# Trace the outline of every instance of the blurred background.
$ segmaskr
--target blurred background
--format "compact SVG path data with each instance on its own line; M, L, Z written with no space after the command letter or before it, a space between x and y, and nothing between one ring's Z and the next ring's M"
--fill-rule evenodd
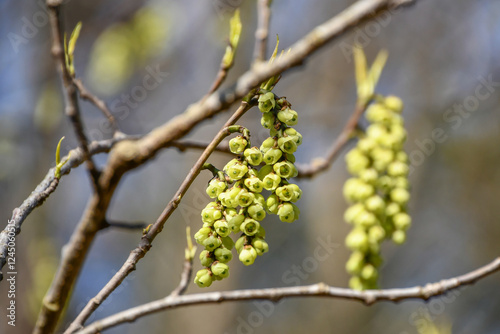
M295 155L301 164L324 154L353 111L356 96L351 47L356 40L364 47L370 62L382 47L390 54L377 91L400 96L405 102L405 118L409 134L406 147L412 162L410 211L414 220L405 245L384 244L380 286L386 288L421 285L462 274L485 264L499 255L500 179L500 3L495 0L462 1L444 0L437 2L422 0L412 7L379 18L317 52L302 67L286 73L274 92L287 97L301 118L296 128L304 135L304 143ZM75 51L76 74L91 90L106 101L126 134L144 134L175 116L206 93L216 73L227 42L229 18L236 7L241 7L243 33L234 66L224 86L229 87L251 62L256 21L255 1L231 0L187 1L70 1L64 5L64 25L69 34L79 20L84 24ZM184 308L156 314L110 330L105 333L270 333L277 332L396 333L468 333L500 333L500 274L496 274L468 287L428 302L408 301L398 304L380 303L367 307L357 302L321 298L287 299L276 304L247 302ZM62 87L49 51L50 35L43 1L0 1L0 197L1 229L6 225L13 209L21 204L54 164L54 151L60 137L66 136L62 149L63 154L77 145L71 126L63 114ZM271 287L322 282L345 288L349 277L343 268L350 253L343 244L350 227L341 218L346 207L341 188L348 175L341 156L330 170L310 181L297 181L305 193L300 201L301 219L293 224L283 224L274 216L264 220L270 251L249 268L233 259L230 279L214 283L207 291ZM63 178L56 192L27 218L17 239L17 327L7 326L4 315L0 321L0 333L30 333L59 259L61 248L68 240L85 207L91 188L83 165ZM209 178L208 172L198 178L144 260L96 313L91 321L166 295L178 284L184 254L186 225L195 231L201 226L199 212L210 199L203 193ZM201 152L180 153L171 148L160 153L155 160L125 175L116 192L107 217L113 220L154 222ZM115 273L140 239L140 231L106 230L98 235L79 278L62 324L66 326ZM270 30L269 53L274 46L274 36L278 34L283 49L355 1L275 0ZM100 112L84 100L80 103L89 138L96 141L112 135ZM188 138L209 141L230 114L223 113L197 127ZM262 141L267 132L259 126L260 113L254 108L239 122L252 130L252 140ZM7 284L0 282L0 305L4 314L7 303ZM228 156L214 154L210 162L222 167ZM329 255L318 259L314 254L318 246ZM106 155L95 156L99 165L106 163ZM187 293L201 292L191 283ZM154 71L155 81L143 82ZM201 265L195 260L195 273Z

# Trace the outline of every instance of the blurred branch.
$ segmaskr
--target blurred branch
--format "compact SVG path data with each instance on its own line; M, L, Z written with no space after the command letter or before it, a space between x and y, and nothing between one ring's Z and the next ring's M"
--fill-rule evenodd
M102 227L103 229L108 228L117 228L135 230L142 229L146 228L148 224L144 222L122 222L106 220Z
M314 158L311 163L307 165L297 165L298 173L298 178L310 178L321 172L326 171L336 159L346 144L348 143L357 127L359 121L370 101L362 104L358 103L356 106L354 111L340 134L333 143L328 152L325 158Z
M414 3L417 0L360 0L335 17L317 27L302 39L292 45L292 50L272 63L258 63L238 79L235 85L221 92L214 92L189 107L186 111L153 130L138 141L123 141L111 151L108 162L99 179L100 188L107 190L100 196L92 196L82 217L68 243L62 253L61 261L46 297L38 320L37 329L47 327L37 333L50 333L57 323L70 292L81 269L84 260L92 241L104 222L107 209L118 183L126 172L139 166L150 160L162 149L185 135L199 123L225 110L245 96L264 81L292 67L300 65L308 56L332 40L341 36L357 25L375 17L387 9ZM164 223L163 219L167 219L181 200L182 196L171 201L157 222L150 230L119 271L106 286L86 307L83 318L78 316L77 329L93 311L123 280L135 267L135 263L146 254L151 246L152 237L161 231ZM60 1L49 0L49 7L51 1L60 5ZM194 167L188 176L197 171Z
M156 221L143 236L139 244L130 254L128 258L123 265L113 277L95 297L91 299L80 313L64 333L71 333L80 328L88 318L97 308L121 283L136 267L136 265L146 254L152 246L152 242L161 231L165 223L177 207L192 183L201 171L204 164L220 142L231 133L229 127L235 123L244 113L253 106L243 101L240 106L224 125L204 151L190 171L177 191L166 207Z
M264 61L266 55L267 45L269 30L269 25L271 14L270 5L273 0L258 0L257 5L258 20L257 24L257 28L255 32L254 60L256 62Z
M115 118L114 117L104 101L94 95L86 88L81 80L73 77L73 84L77 87L80 94L81 98L87 100L96 106L100 110L101 110L104 115L108 120L113 130L114 135L119 132L119 128Z
M11 219L9 221L15 230L15 235L19 234L21 230L21 226L30 213L37 207L42 205L47 198L53 193L59 184L59 180L54 175L55 168L51 168L41 182L23 202L20 206L14 209ZM90 155L101 153L109 152L116 143L123 140L131 140L137 137L132 136L122 136L122 137L93 142L88 146ZM61 168L61 175L69 174L72 169L77 167L85 161L84 155L81 148L72 149L62 160L68 159L67 163ZM6 262L9 226L0 232L0 270L2 269ZM0 282L3 278L1 272L0 273Z
M84 131L84 127L80 115L77 92L71 76L66 65L64 50L62 39L62 22L60 19L60 6L51 6L51 1L49 0L47 1L49 18L52 36L52 43L51 52L61 73L65 94L66 114L70 120L77 138L82 149L86 166L90 176L95 193L100 193L98 180L99 176L99 172L89 152L88 145L88 141Z
M324 297L357 300L369 305L381 301L397 302L409 299L418 299L427 300L462 286L472 284L477 281L500 270L500 256L490 263L466 274L426 285L407 288L358 291L350 289L334 287L322 283L306 286L285 287L262 289L242 290L193 294L182 296L170 296L126 310L97 321L77 332L79 334L86 334L97 333L125 322L132 322L143 316L169 309L192 305L209 304L214 304L231 301L254 300L268 300L277 302L284 298L297 297Z
M209 143L194 141L186 140L182 140L184 141L176 141L172 142L169 146L175 147L180 150L178 151L184 152L189 149L197 149L204 150L209 144ZM214 150L214 151L219 152L233 154L230 150L227 142L218 145Z

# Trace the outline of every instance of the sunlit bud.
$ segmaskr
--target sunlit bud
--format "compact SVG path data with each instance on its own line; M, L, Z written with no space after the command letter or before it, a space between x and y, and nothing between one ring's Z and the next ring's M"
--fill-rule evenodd
M394 178L394 187L396 188L400 188L409 189L410 185L407 177L398 177Z
M371 184L375 184L378 178L378 173L375 169L371 168L370 168L362 170L359 174L359 178L366 183Z
M385 106L390 109L394 111L394 112L401 113L404 107L404 103L403 102L399 97L393 96L387 96L384 101Z
M254 166L258 166L262 161L263 157L262 153L259 148L255 147L251 147L253 148L249 148L244 151L244 155L248 163Z
M290 223L298 219L298 215L300 212L299 210L294 204L290 203L283 203L283 204L279 206L277 214L282 222L288 222Z
M385 237L385 230L379 225L375 225L377 226L372 226L368 231L368 237L371 242L378 242L382 241Z
M214 198L218 197L227 187L226 183L225 182L218 179L219 178L215 178L210 181L208 187L207 185L206 193L207 193L209 197Z
M228 236L229 235L231 231L228 224L225 220L218 220L214 223L214 227L217 233L218 234L222 237Z
M263 238L265 238L266 234L266 232L262 225L261 225L257 233L254 237Z
M211 251L212 251L219 247L222 243L222 241L217 237L213 235L211 236L210 236L206 239L202 243L206 250Z
M269 212L273 214L277 214L278 212L279 201L277 196L274 194L273 194L269 196L266 202L266 205Z
M264 209L266 206L266 201L263 195L259 194L255 193L257 194L254 194L254 204L258 204L262 206Z
M215 258L220 262L225 263L229 262L232 258L232 253L229 249L223 248L217 248L214 252Z
M195 239L197 243L202 244L209 236L212 233L212 229L209 227L202 227L194 236Z
M363 138L358 141L357 148L358 149L364 153L370 153L377 145L376 141L372 138L368 137L364 137L366 138Z
M384 144L387 140L387 136L388 138L389 134L387 130L384 125L378 124L372 124L367 127L366 132L367 136L379 144Z
M355 220L357 216L366 211L365 206L361 203L357 203L352 205L345 211L344 216L344 220L349 223L353 223Z
M347 236L345 242L346 246L350 249L354 251L359 250L357 251L366 252L369 246L369 242L368 237L363 228L354 228Z
M274 165L281 157L283 153L280 149L271 148L265 153L263 157L263 161L268 165Z
M244 151L248 144L248 141L242 136L238 136L234 138L232 138L229 142L229 147L232 153L236 154L240 154Z
M381 214L384 213L386 205L385 206L385 201L378 195L374 195L370 197L369 197L364 203L367 209L377 214Z
M394 186L394 180L392 177L386 175L379 177L379 179L377 181L377 187L381 189L382 191L386 192L390 192L390 191Z
M274 93L270 92L261 95L260 96L258 100L258 107L260 111L266 113L272 110L275 106L275 102Z
M372 123L390 122L393 112L383 105L378 103L377 103L370 105L365 114L366 119Z
M238 204L242 207L246 207L253 203L254 198L254 194L253 193L248 191L245 189L241 190L236 198L238 202Z
M360 275L362 279L369 281L373 281L376 280L378 275L377 272L376 268L371 264L365 264L363 268Z
M240 230L244 233L249 236L252 236L256 234L257 233L260 226L260 223L254 219L248 218L246 218L243 222L240 227Z
M274 138L270 137L269 137L261 144L260 149L263 153L265 153L274 146L275 142L276 142Z
M401 205L403 205L407 203L410 197L410 195L407 189L401 188L395 188L390 192L390 196L391 200Z
M388 204L386 208L385 213L388 216L393 216L398 213L401 212L401 208L399 204L392 202Z
M225 212L226 212L226 220L228 224L230 230L234 233L236 233L240 231L239 227L245 218L246 217L242 214L238 214L236 210L228 208L227 208Z
M277 116L280 121L284 123L288 126L292 126L297 124L298 120L298 116L297 112L291 109L287 108L278 112Z
M347 164L347 168L350 173L356 175L357 175L362 171L366 169L370 165L370 161L368 157L364 155L361 151L357 149L353 149L346 155L345 159Z
M230 179L234 181L241 180L239 179L243 178L248 171L248 167L242 163L238 161L238 162L233 164L228 167L226 166L224 170Z
M208 287L212 284L213 280L210 271L207 269L202 269L198 271L194 280L195 283L200 287Z
M238 239L235 244L235 247L238 253L240 253L243 248L244 247L247 240L247 237L244 235L239 238Z
M213 274L220 277L225 278L229 276L229 268L227 264L220 262L216 262L211 266L211 270Z
M207 267L208 267L213 263L214 259L213 255L208 251L207 250L203 250L200 254L199 258L202 265L202 266Z
M362 282L360 277L356 276L354 276L350 278L349 283L349 287L354 290L358 290L360 291L365 289L363 282Z
M353 202L358 201L362 201L373 195L375 190L374 187L356 178L349 178L344 185L343 190L344 197L349 201Z
M265 218L266 214L266 213L263 207L259 204L254 204L250 206L249 206L247 210L249 216L254 219L260 221L261 221Z
M393 232L392 237L393 242L397 244L403 244L406 240L406 232L402 230L397 230Z
M267 190L271 191L275 190L278 187L281 182L281 177L274 173L269 173L271 174L267 174L263 179L263 187Z
M390 163L394 160L394 152L390 149L386 149L378 147L378 148L373 149L371 153L371 156L373 160L373 167L379 172L384 172L387 168Z
M247 266L253 264L257 256L257 252L256 251L251 245L247 245L242 249L239 255L239 259L243 264Z
M268 252L269 248L268 244L264 239L260 238L254 238L252 241L252 245L255 249L258 255L262 255L267 252Z
M269 129L271 129L274 125L275 121L275 117L273 113L268 112L263 114L261 120L261 124L264 128Z
M263 188L263 182L256 176L251 176L253 177L246 178L244 182L245 185L251 192L258 193L262 192Z
M299 132L292 128L288 128L284 130L284 133L288 136L292 137L295 141L297 145L298 146L302 144L303 138L301 134Z
M353 222L356 226L361 226L365 228L369 228L377 223L377 219L375 215L374 214L366 210L357 215Z
M296 176L298 172L293 163L292 163L288 161L284 161L274 164L273 169L274 170L276 174L283 178L291 178Z
M293 137L282 137L278 139L278 145L281 150L285 153L293 154L297 149L297 144Z
M401 162L406 163L408 162L408 158L407 154L403 151L400 151L396 153L396 157L395 158L396 160Z
M211 224L212 223L216 220L220 219L222 217L222 213L219 209L213 208L204 208L201 213L202 218L202 222Z
M407 176L409 171L408 165L405 163L399 161L395 161L391 163L390 163L387 170L388 175L396 177L399 176Z
M409 228L411 224L411 218L407 213L401 212L402 213L397 213L393 218L393 222L396 229L401 230L405 230Z

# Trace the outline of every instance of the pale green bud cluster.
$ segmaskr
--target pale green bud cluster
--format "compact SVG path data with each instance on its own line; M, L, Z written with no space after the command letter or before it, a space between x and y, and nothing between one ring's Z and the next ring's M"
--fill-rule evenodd
M200 262L205 268L198 271L194 280L199 287L209 287L214 280L220 280L229 276L228 262L232 259L231 249L235 247L240 261L245 265L252 265L257 257L269 251L269 247L265 239L265 231L261 223L268 213L278 215L282 222L292 222L298 219L300 211L294 203L300 199L303 191L295 184L288 183L288 179L296 176L298 172L294 164L295 160L293 154L302 142L302 135L289 126L297 124L298 116L286 99L279 99L271 92L264 92L259 96L258 105L263 114L261 125L270 130L270 137L265 140L260 147L252 147L247 130L229 141L229 148L237 157L229 161L222 171L213 171L215 176L208 184L206 192L214 201L209 203L201 212L203 226L194 236L196 242L205 248L200 255ZM230 233L240 234L234 246ZM261 194L264 190L272 192L267 199Z
M344 196L351 205L345 212L344 219L354 227L346 238L346 246L353 252L346 264L346 271L353 276L349 283L351 288L360 290L377 288L378 268L382 262L380 255L380 245L384 240L389 238L399 245L406 240L406 230L410 227L411 219L405 209L410 196L409 191L408 175L409 169L407 156L403 149L406 133L401 115L403 104L399 98L392 96L388 96L381 102L377 102L369 106L365 115L370 124L366 130L366 134L358 141L357 146L347 153L346 158L347 169L354 176L345 182L343 190Z

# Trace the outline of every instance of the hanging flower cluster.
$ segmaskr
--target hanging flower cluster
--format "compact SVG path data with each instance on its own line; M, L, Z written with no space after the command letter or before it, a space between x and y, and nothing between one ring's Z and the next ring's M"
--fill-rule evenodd
M195 240L205 248L200 255L200 261L205 268L198 271L194 281L199 287L209 287L214 280L220 280L229 276L229 268L227 264L232 258L232 247L236 248L239 260L245 265L252 265L258 256L268 252L269 247L265 239L265 231L261 224L267 213L278 215L282 222L292 222L298 219L300 211L294 203L301 197L302 191L296 184L289 183L289 179L297 175L294 153L302 141L302 135L289 126L297 124L298 116L285 98L278 98L273 92L261 90L258 107L263 114L261 124L270 131L270 137L265 140L260 147L251 146L249 131L245 129L242 134L229 141L229 148L237 157L229 161L222 171L212 170L216 176L209 182L206 192L214 201L209 203L201 212L203 226L194 236ZM230 237L231 232L240 235L235 244ZM265 190L271 192L267 199L260 193Z
M360 290L377 288L378 268L381 264L380 245L384 239L391 238L395 243L400 244L406 240L406 231L411 223L411 218L407 213L406 206L410 197L409 190L408 175L409 169L407 156L403 149L403 145L406 138L406 132L401 114L403 107L403 103L398 97L388 96L369 106L365 115L370 124L356 146L346 156L347 169L354 176L346 181L343 191L345 199L352 204L344 213L344 219L354 227L346 238L346 246L353 251L346 265L346 271L353 276L349 283L351 288Z

